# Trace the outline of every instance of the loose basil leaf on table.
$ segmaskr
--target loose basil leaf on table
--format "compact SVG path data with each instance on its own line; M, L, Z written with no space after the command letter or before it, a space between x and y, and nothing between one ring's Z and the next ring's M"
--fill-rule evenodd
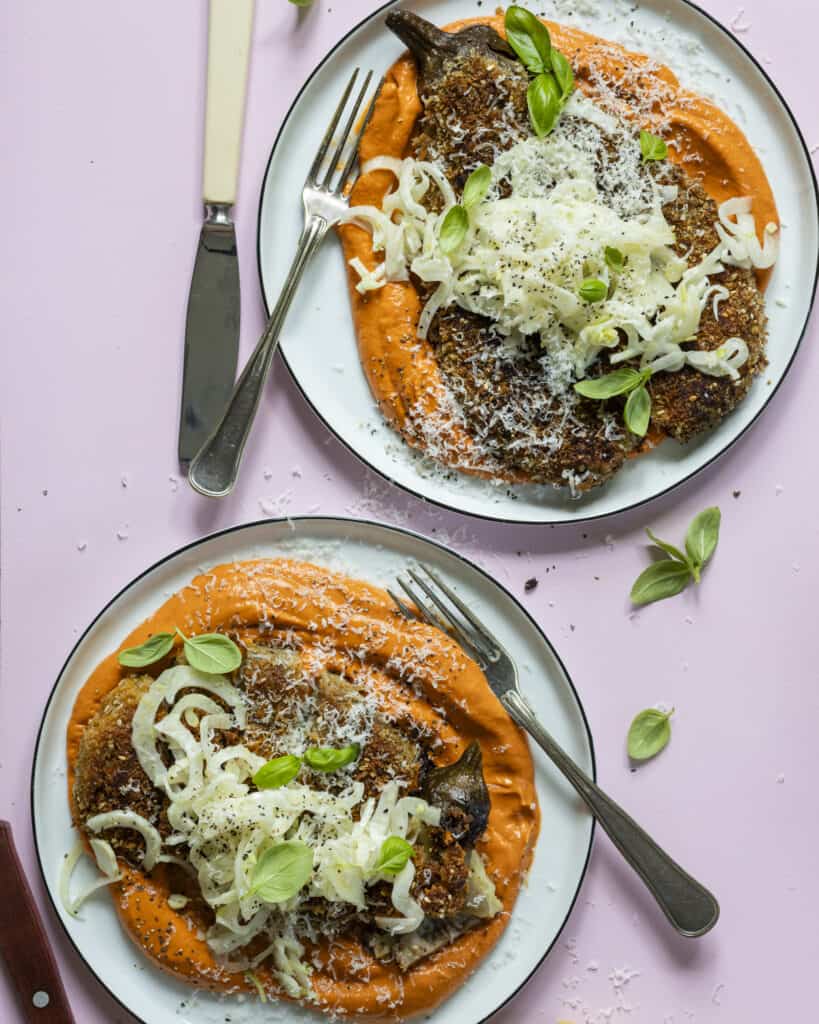
M492 173L488 166L481 164L470 174L464 186L462 198L462 205L467 210L481 202L491 185Z
M719 507L710 507L697 515L689 526L685 540L686 550L694 568L696 578L699 579L699 571L709 560L713 554L718 543L721 518L721 513Z
M254 867L251 878L251 887L248 895L256 895L266 903L282 903L295 896L311 877L313 864L313 851L305 844L296 840L287 840L270 847L262 854Z
M260 789L269 789L280 788L294 779L298 774L301 767L301 759L294 755L284 755L269 761L258 770L253 776L253 783Z
M218 633L202 634L188 638L178 629L177 631L184 641L184 650L186 658L191 667L206 674L225 674L233 671L240 666L243 657L239 648L229 637Z
M310 768L318 771L331 772L342 768L355 761L359 754L360 749L359 744L355 743L341 748L309 748L304 755L304 760Z
M455 251L462 243L466 235L469 224L467 212L461 205L454 205L446 214L440 227L439 238L441 250L448 255Z
M125 667L136 668L144 667L154 663L165 657L172 649L175 637L173 633L155 633L141 645L125 649L118 654L118 662Z
M664 559L651 565L639 575L630 592L631 601L637 605L645 605L677 595L686 587L692 576L691 568L687 564L671 559Z
M645 130L641 130L640 135L640 146L644 164L649 162L662 160L666 158L668 154L668 149L667 145L663 139Z
M646 528L646 532L652 543L676 560L680 561L684 564L688 564L688 560L685 554L678 548L668 542L663 541L655 535L651 529Z
M547 27L534 15L524 8L513 5L508 8L505 15L505 28L507 40L528 71L534 75L552 68L551 38Z
M673 713L674 709L666 713L654 708L650 708L639 713L632 722L628 732L627 745L629 757L633 760L645 760L655 756L668 744L671 735L670 718Z
M596 378L586 378L577 382L574 386L577 393L590 399L603 400L629 392L640 384L642 376L639 372L629 368L623 368Z
M413 853L413 847L408 841L396 836L390 836L382 844L374 870L390 875L397 875L405 866Z
M550 74L542 73L534 77L527 90L527 104L531 121L536 134L540 138L544 137L551 131L559 116L562 108L560 89L554 76Z
M651 397L645 385L641 385L629 393L624 410L624 421L627 428L635 435L641 437L645 436L650 422L651 408Z

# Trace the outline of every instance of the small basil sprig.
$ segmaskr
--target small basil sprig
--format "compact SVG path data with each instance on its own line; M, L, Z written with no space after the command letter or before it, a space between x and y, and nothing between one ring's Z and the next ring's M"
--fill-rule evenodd
M269 789L280 788L294 779L298 774L301 767L301 759L294 755L284 755L271 760L258 769L251 779L258 789Z
M574 74L570 63L563 53L553 48L551 51L551 60L552 70L560 90L561 99L565 103L571 94L574 88Z
M296 840L287 840L270 847L260 857L254 867L251 878L251 885L248 895L256 895L266 903L282 903L296 895L311 877L313 864L313 850L305 844Z
M552 47L549 30L537 17L524 8L513 5L507 9L505 17L505 28L507 40L530 74L535 76L527 89L527 105L532 125L538 137L543 137L551 131L574 88L574 75L570 64L564 55Z
M633 760L645 760L655 756L668 744L671 734L670 719L674 712L673 708L667 713L654 708L650 708L638 713L633 720L629 729L627 739L627 748L629 757Z
M643 164L654 161L659 161L665 159L668 154L668 147L663 139L645 130L641 130L640 135L640 146L643 159Z
M411 857L413 850L412 844L397 836L389 836L382 844L374 869L375 871L394 876L400 873Z
M467 211L481 202L488 192L492 179L492 173L490 167L480 163L471 173L465 183L462 195L462 205Z
M640 385L636 387L629 393L624 409L624 423L631 433L639 437L645 437L650 423L651 407L651 397L644 380Z
M549 134L556 123L562 109L562 105L559 87L554 76L550 74L541 74L532 80L527 90L527 106L531 122L537 136L541 138Z
M174 639L173 633L155 633L141 645L123 650L118 654L118 660L121 665L131 668L141 668L157 662L166 656L173 647Z
M608 287L605 282L597 278L588 278L583 281L578 289L579 297L586 302L592 303L596 303L604 300L608 293Z
M448 211L443 220L439 232L439 242L442 252L447 255L451 254L462 244L468 229L468 216L466 210L461 205L455 205Z
M218 633L203 634L187 638L178 627L176 631L183 640L185 655L189 665L198 671L208 674L224 674L235 670L241 665L242 657L239 647L225 635Z
M356 760L360 750L359 744L355 743L341 748L309 748L304 754L304 760L311 769L324 772L332 772L344 767Z
M634 604L643 605L674 596L682 591L693 580L699 584L702 569L712 557L718 543L721 515L719 507L711 507L698 514L689 525L685 541L685 552L656 536L649 528L646 532L651 542L669 557L656 562L643 571L633 585L630 596Z
M719 507L711 507L698 514L692 521L688 529L685 541L686 550L696 583L700 581L700 570L709 561L715 550L718 543L721 520L721 513Z
M631 602L637 605L644 605L675 596L685 589L691 579L691 572L687 564L670 559L663 559L649 566L636 580L630 592Z
M462 203L452 206L443 219L439 231L439 242L442 252L447 256L459 248L467 234L469 223L468 211L482 201L488 191L491 184L492 172L488 166L480 164L469 176L464 186L462 197Z
M644 437L648 429L651 411L651 397L645 385L651 376L651 370L640 371L629 368L622 368L597 378L585 378L574 385L576 393L591 399L604 400L620 395L628 395L624 411L624 421L627 428L637 436Z
M508 42L528 71L534 75L552 68L551 38L547 28L536 16L524 8L512 5L507 9L505 17L505 29Z

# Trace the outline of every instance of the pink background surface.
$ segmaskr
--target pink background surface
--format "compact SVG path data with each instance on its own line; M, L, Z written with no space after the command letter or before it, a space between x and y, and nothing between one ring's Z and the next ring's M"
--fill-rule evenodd
M723 906L717 930L698 942L677 938L600 834L580 898L555 952L498 1022L628 1021L662 1024L807 1020L813 1012L816 965L819 959L816 780L817 767L816 600L819 590L815 466L819 426L817 330L810 329L792 372L760 424L723 459L685 488L636 512L595 525L549 529L494 526L432 509L375 479L323 428L277 363L235 495L217 504L195 496L179 477L175 449L185 305L198 228L206 11L204 0L142 0L137 4L99 0L1 2L4 248L3 252L2 435L2 688L0 692L0 813L12 820L22 857L45 914L77 1019L85 1024L129 1020L77 960L48 909L35 864L28 801L31 756L42 708L69 648L103 603L144 567L190 539L230 524L285 513L361 514L450 538L452 545L491 569L525 603L555 642L582 696L595 738L600 779L688 868L713 887ZM302 14L284 0L259 0L237 221L243 284L243 359L263 324L255 262L256 203L270 143L301 81L340 35L376 6L375 0L323 0ZM704 6L738 33L770 73L792 106L811 147L819 144L814 44L819 21L809 1L706 0ZM630 583L646 562L643 526L679 541L690 516L711 503L724 510L723 542L700 590L632 615L626 598ZM623 747L633 713L658 701L676 705L673 742L656 762L630 774ZM17 1006L0 971L0 1019L17 1020ZM523 582L533 575L541 584L524 596Z

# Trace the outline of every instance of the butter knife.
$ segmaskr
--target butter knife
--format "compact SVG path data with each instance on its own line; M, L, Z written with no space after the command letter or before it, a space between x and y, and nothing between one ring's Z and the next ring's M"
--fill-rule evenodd
M188 299L178 454L183 465L190 461L208 437L222 413L233 388L237 365L240 327L240 288L236 237L231 212L236 199L250 48L255 0L209 0L208 61L203 180L205 212Z

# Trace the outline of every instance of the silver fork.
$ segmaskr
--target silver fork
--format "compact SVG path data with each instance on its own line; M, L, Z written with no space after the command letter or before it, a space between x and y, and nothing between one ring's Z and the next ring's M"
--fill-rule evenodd
M423 620L453 637L484 672L492 689L513 720L530 734L577 791L625 859L642 879L674 928L684 936L694 937L703 935L715 925L719 916L719 906L714 896L686 872L617 804L587 776L546 730L519 689L516 666L506 650L472 611L431 567L421 566L426 578L414 570L407 570L415 587L406 578L398 577L397 582L414 606L410 606L392 591L388 591L402 615L411 620Z
M372 80L372 71L368 72L345 122L340 139L326 165L325 160L359 73L356 67L347 85L307 176L303 189L304 225L293 262L261 338L238 380L221 419L210 436L189 465L188 479L192 487L207 497L223 497L230 493L236 481L243 453L255 416L284 321L305 268L330 227L338 224L348 209L348 202L344 191L357 161L359 143L370 118L383 81L379 85L360 127L354 131L355 123ZM351 136L353 140L345 164L340 165Z

